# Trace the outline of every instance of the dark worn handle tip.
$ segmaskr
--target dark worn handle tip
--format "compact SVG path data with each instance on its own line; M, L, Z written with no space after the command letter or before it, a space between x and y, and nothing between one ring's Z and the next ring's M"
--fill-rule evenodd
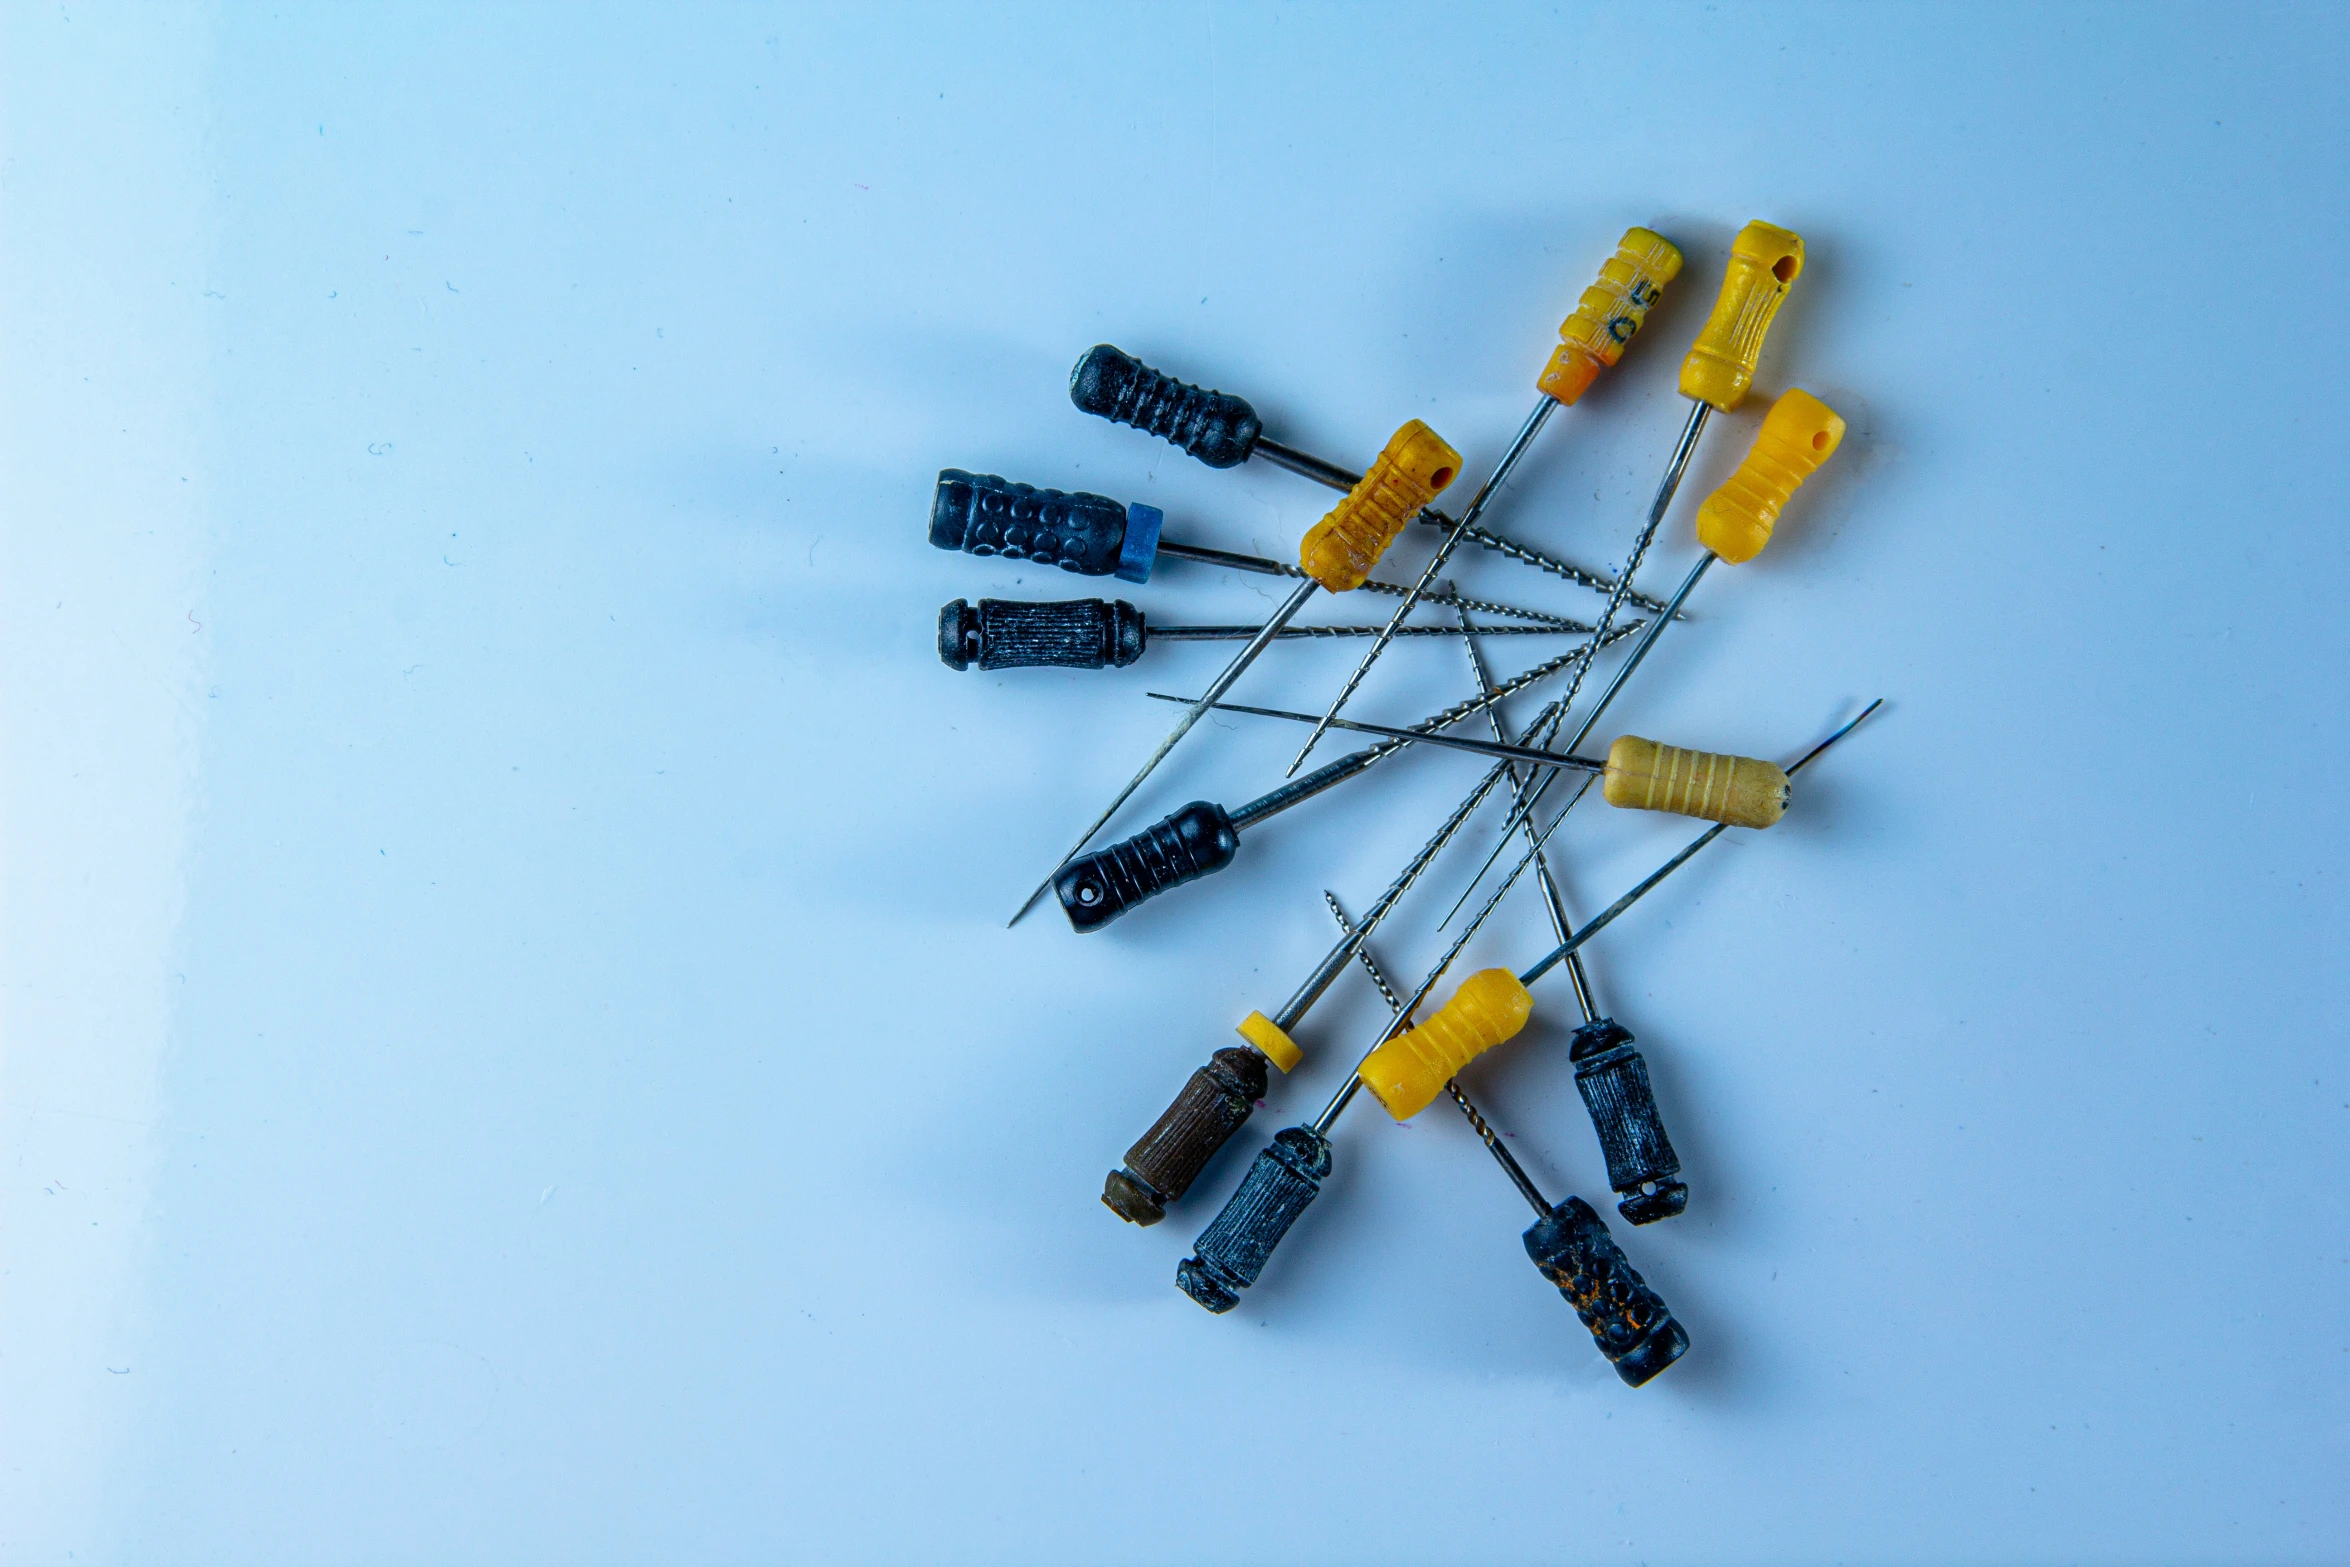
M1145 1228L1160 1222L1165 1216L1164 1206L1158 1195L1122 1168L1109 1173L1105 1179L1101 1202L1125 1221Z
M1645 1191L1637 1191L1625 1197L1617 1204L1619 1213L1631 1224L1643 1225L1678 1216L1686 1210L1689 1198L1689 1190L1686 1184L1678 1180L1666 1180Z
M1619 1195L1618 1213L1637 1226L1678 1215L1686 1209L1689 1189L1676 1178L1681 1167L1663 1124L1646 1066L1630 1032L1612 1019L1602 1018L1579 1027L1570 1048L1576 1083L1607 1162L1610 1186Z
M939 613L937 632L939 657L947 666L958 671L966 670L976 653L979 634L979 617L964 600L958 598L948 602Z
M1616 1361L1615 1368L1623 1381L1632 1388L1642 1386L1682 1356L1690 1346L1686 1330L1674 1319L1668 1318L1659 1330L1653 1333L1633 1352Z
M1678 1358L1688 1347L1688 1338L1662 1299L1650 1288L1614 1241L1596 1212L1579 1198L1569 1197L1527 1230L1522 1238L1529 1258L1572 1307L1601 1352L1629 1385L1640 1386Z

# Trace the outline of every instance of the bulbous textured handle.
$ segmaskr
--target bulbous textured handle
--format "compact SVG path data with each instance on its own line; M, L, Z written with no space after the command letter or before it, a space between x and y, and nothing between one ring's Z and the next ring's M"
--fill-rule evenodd
M1846 432L1846 420L1809 393L1795 387L1780 395L1766 416L1751 450L1734 474L1700 505L1695 524L1698 540L1724 561L1735 565L1750 559L1769 543L1779 513L1799 485L1834 453Z
M1194 1072L1172 1104L1126 1152L1123 1168L1107 1175L1102 1201L1127 1221L1148 1227L1164 1217L1165 1207L1183 1197L1206 1165L1248 1119L1268 1086L1267 1059L1256 1050L1235 1046L1217 1050L1207 1064Z
M1659 1296L1649 1288L1614 1241L1596 1212L1579 1198L1569 1197L1524 1233L1525 1250L1543 1275L1557 1287L1590 1332L1598 1348L1628 1385L1640 1386L1678 1358L1688 1348L1688 1337Z
M1213 468L1228 468L1248 459L1262 429L1254 408L1239 397L1182 383L1144 364L1111 345L1101 344L1088 351L1072 369L1070 399L1080 410L1146 431L1165 439Z
M942 661L959 670L975 662L983 670L1047 666L1092 669L1129 666L1144 652L1146 636L1143 614L1127 601L1079 600L1056 602L1032 602L983 599L974 608L957 598L941 609L938 644Z
M939 474L928 538L935 547L974 554L1036 561L1083 575L1108 576L1119 570L1129 508L1112 498L1080 492L1061 492L949 468Z
M1675 1178L1681 1168L1658 1112L1645 1062L1634 1045L1634 1036L1612 1019L1601 1018L1580 1027L1573 1037L1569 1058L1576 1064L1575 1080L1606 1159L1610 1186L1620 1196L1619 1213L1635 1226L1680 1214L1687 1206L1688 1188Z
M1359 1066L1357 1076L1397 1121L1407 1120L1427 1107L1468 1061L1521 1032L1532 1012L1532 997L1522 982L1508 969L1492 968L1469 975L1442 1009L1421 1024L1380 1044Z
M1230 865L1237 851L1237 832L1222 806L1198 800L1127 840L1071 861L1054 876L1054 891L1073 928L1080 932L1095 931L1135 905L1163 891Z
M1271 1146L1260 1153L1233 1197L1195 1243L1194 1255L1178 1265L1177 1286L1206 1309L1222 1314L1238 1304L1239 1292L1256 1283L1270 1255L1305 1209L1312 1203L1331 1168L1329 1140L1307 1127L1292 1127L1277 1134Z

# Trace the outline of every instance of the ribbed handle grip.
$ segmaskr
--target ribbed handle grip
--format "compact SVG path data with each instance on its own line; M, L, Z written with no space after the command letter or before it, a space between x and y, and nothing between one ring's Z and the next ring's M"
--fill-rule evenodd
M1627 229L1614 256L1602 268L1598 281L1583 292L1573 313L1560 326L1561 343L1538 380L1538 389L1564 406L1573 404L1605 368L1614 366L1682 265L1682 254L1668 240L1646 228Z
M1580 1027L1573 1037L1569 1058L1576 1064L1575 1079L1605 1157L1610 1185L1619 1196L1618 1213L1637 1226L1677 1215L1686 1209L1688 1188L1676 1178L1681 1167L1661 1120L1645 1063L1634 1043L1634 1036L1612 1019L1602 1018Z
M1123 1168L1107 1175L1102 1200L1113 1212L1132 1223L1148 1227L1164 1217L1165 1207L1184 1196L1203 1169L1248 1119L1268 1086L1267 1059L1256 1050L1228 1046L1215 1052L1207 1064L1194 1072L1172 1104L1125 1153Z
M1127 507L1112 498L1080 492L1063 492L949 468L939 473L928 537L933 546L972 554L1034 561L1083 575L1108 576L1119 569L1127 525Z
M1629 735L1619 737L1610 747L1603 778L1603 796L1611 806L1669 812L1737 826L1766 829L1782 818L1790 797L1790 783L1784 770L1772 762L1723 754L1696 752Z
M1056 874L1053 888L1073 928L1080 932L1095 931L1145 899L1229 865L1237 852L1237 833L1223 807L1202 800L1186 806L1128 840L1071 861Z
M982 600L974 607L957 598L941 609L938 629L941 660L959 671L974 662L983 670L1032 667L1104 668L1129 666L1144 652L1146 636L1143 614L1127 601L1080 600L1053 602Z
M1331 1168L1330 1143L1306 1126L1284 1129L1255 1160L1238 1190L1195 1243L1194 1255L1178 1265L1177 1286L1206 1309L1222 1314L1238 1304L1239 1292L1255 1284L1271 1254L1301 1214L1313 1202Z
M1262 429L1255 410L1242 398L1182 383L1144 364L1111 345L1101 344L1088 351L1071 371L1070 398L1080 410L1160 436L1213 468L1228 468L1248 459Z
M1468 1061L1519 1033L1532 1013L1532 998L1524 985L1507 969L1493 968L1470 975L1440 1011L1410 1030L1384 1042L1366 1058L1356 1075L1398 1122L1420 1113Z
M1596 1212L1579 1198L1570 1197L1524 1233L1525 1250L1543 1275L1557 1287L1590 1332L1598 1348L1628 1385L1640 1386L1678 1358L1688 1347L1688 1337L1659 1296L1649 1288L1614 1241Z
M1738 565L1758 554L1771 539L1778 515L1797 487L1836 451L1846 431L1846 421L1825 404L1799 388L1782 393L1764 419L1752 449L1733 475L1701 504L1694 524L1699 541L1724 561Z
M1404 526L1457 477L1461 460L1458 452L1421 420L1413 419L1397 430L1371 467L1331 512L1309 529L1301 544L1300 567L1330 592L1347 592L1359 587Z
M1737 407L1749 390L1767 329L1805 261L1804 241L1794 232L1759 221L1748 223L1734 239L1725 277L1710 317L1683 361L1679 381L1681 394L1726 412Z

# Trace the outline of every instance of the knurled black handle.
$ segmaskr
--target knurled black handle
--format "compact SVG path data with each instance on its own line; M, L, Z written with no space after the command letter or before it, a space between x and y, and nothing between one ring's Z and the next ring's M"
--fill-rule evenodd
M1178 1265L1177 1286L1210 1312L1224 1313L1238 1304L1239 1293L1256 1282L1273 1250L1319 1193L1321 1180L1331 1172L1330 1141L1307 1127L1291 1127L1277 1134L1271 1145L1259 1154L1237 1191L1195 1243L1194 1255Z
M1147 640L1143 614L1128 602L1091 599L1056 602L1032 602L983 599L974 607L957 598L941 609L938 628L941 661L959 670L975 662L983 670L1047 666L1089 669L1126 666L1140 658Z
M1127 528L1127 507L1112 498L1080 492L1061 492L949 468L939 473L928 537L933 546L983 556L1001 555L1018 560L1032 560L1084 575L1107 576L1118 570Z
M1054 891L1073 928L1082 933L1098 929L1137 904L1165 890L1226 867L1236 856L1238 837L1229 815L1219 804L1197 800L1127 840L1068 862L1054 877Z
M1635 1226L1683 1213L1688 1201L1688 1186L1676 1178L1681 1167L1662 1122L1645 1063L1634 1044L1634 1036L1612 1019L1598 1019L1576 1030L1569 1055L1576 1066L1575 1079L1606 1160L1611 1188L1619 1194L1618 1212Z
M1524 1233L1524 1248L1539 1270L1557 1287L1590 1332L1598 1348L1628 1385L1640 1386L1678 1358L1688 1348L1688 1337L1659 1296L1648 1286L1610 1236L1598 1214L1579 1198L1569 1197Z
M1256 1050L1235 1046L1217 1050L1206 1065L1195 1071L1170 1106L1124 1156L1124 1167L1106 1176L1102 1202L1128 1222L1149 1226L1164 1218L1165 1206L1183 1197L1206 1165L1248 1119L1267 1087L1267 1059Z
M1248 459L1260 435L1261 423L1254 409L1242 398L1182 383L1144 364L1109 344L1093 347L1072 369L1070 399L1079 409L1160 436L1213 468L1228 468Z

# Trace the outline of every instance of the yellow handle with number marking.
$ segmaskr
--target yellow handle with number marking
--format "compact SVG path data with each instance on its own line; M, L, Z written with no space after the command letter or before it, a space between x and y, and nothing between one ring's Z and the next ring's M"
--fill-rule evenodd
M1615 255L1602 267L1598 281L1584 291L1574 311L1560 327L1561 343L1538 380L1538 389L1562 405L1572 405L1605 368L1613 368L1667 285L1682 268L1682 255L1672 243L1649 229L1636 227L1626 230Z

